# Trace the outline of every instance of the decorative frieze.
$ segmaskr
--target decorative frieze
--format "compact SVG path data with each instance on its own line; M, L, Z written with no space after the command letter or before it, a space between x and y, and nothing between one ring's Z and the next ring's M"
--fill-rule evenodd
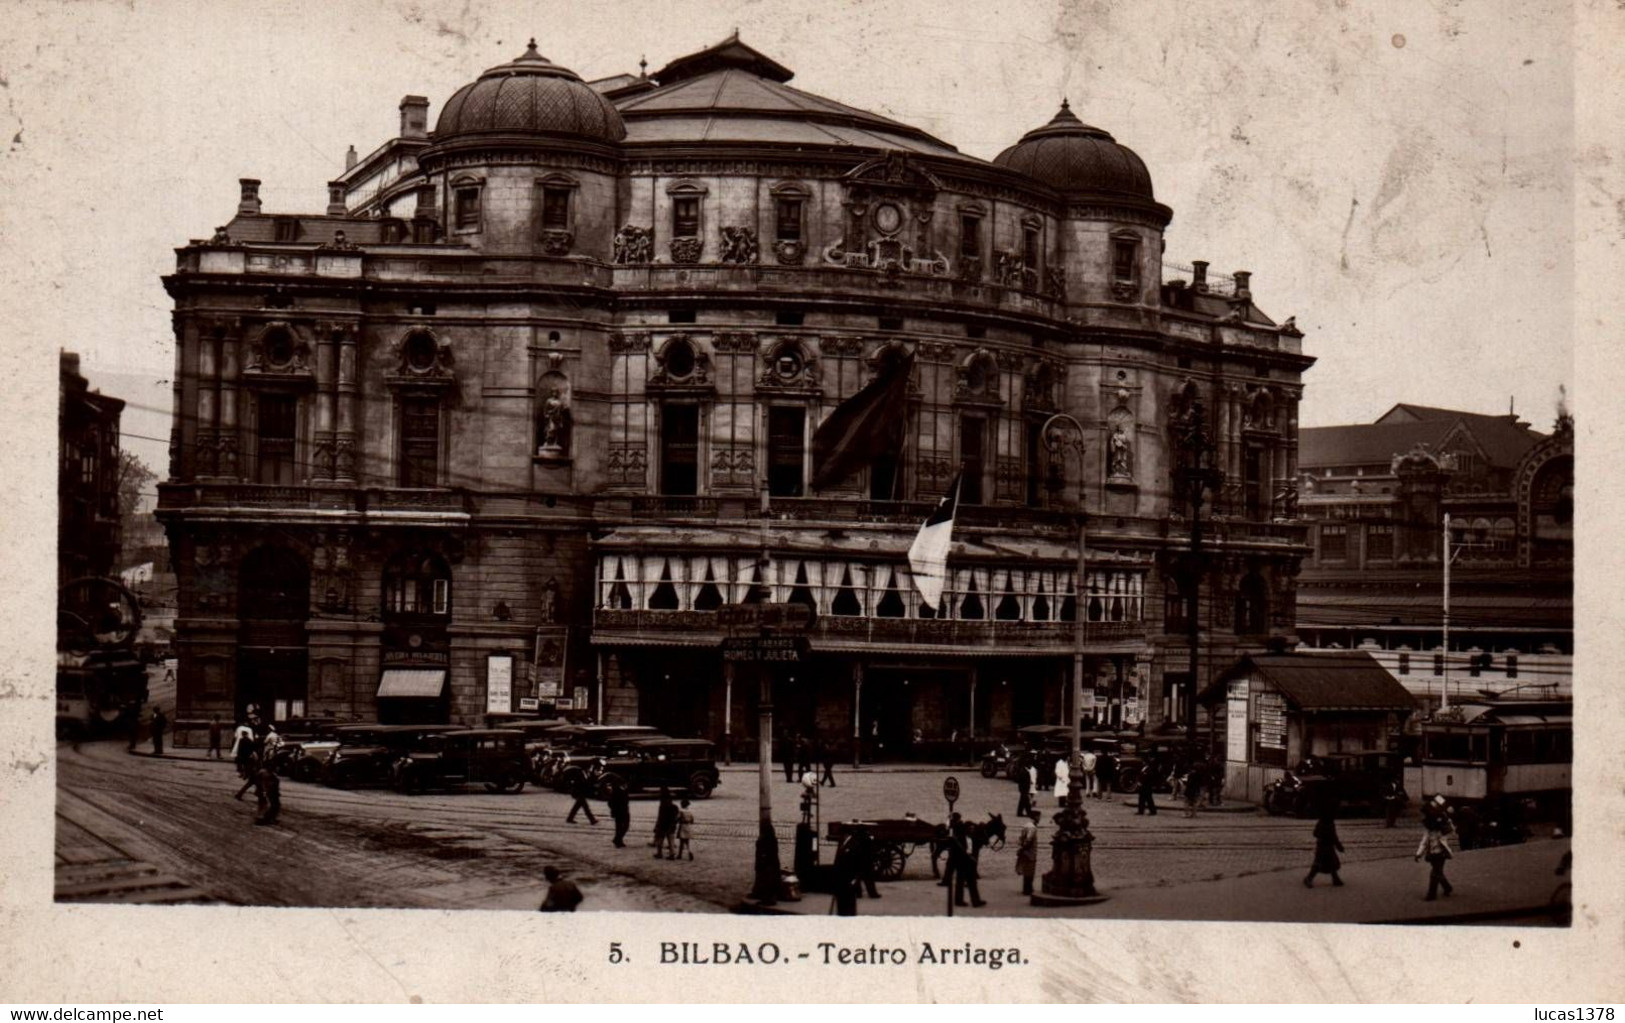
M609 349L611 353L622 354L648 351L651 345L651 335L646 332L612 332L609 336Z
M719 332L713 336L712 347L717 353L744 354L754 354L759 346L758 337L754 332L742 331L725 332Z
M752 265L759 262L759 254L755 230L748 227L724 227L719 228L721 237L719 259L721 263L739 265Z
M627 223L617 231L613 241L612 259L615 264L630 264L649 263L653 261L653 238L651 229Z

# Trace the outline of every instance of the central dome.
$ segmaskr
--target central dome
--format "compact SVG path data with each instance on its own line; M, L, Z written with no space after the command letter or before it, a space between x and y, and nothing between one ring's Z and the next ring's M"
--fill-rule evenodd
M514 60L485 71L478 80L459 89L443 106L436 125L435 138L440 143L459 136L486 134L540 134L564 136L617 144L627 133L621 118L612 104L584 83L576 73L553 63L537 52L535 40L531 40L526 52Z
M1151 178L1144 162L1132 150L1116 142L1107 131L1082 123L1064 99L1060 110L1048 124L1026 133L1018 143L1000 153L993 162L1039 181L1065 194L1129 198L1154 201Z

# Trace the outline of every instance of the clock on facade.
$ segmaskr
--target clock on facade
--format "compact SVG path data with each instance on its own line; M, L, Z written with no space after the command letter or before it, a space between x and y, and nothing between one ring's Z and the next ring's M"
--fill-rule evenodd
M900 227L902 222L902 214L898 207L889 203L883 203L877 207L874 216L876 226L883 232L887 234L895 233Z

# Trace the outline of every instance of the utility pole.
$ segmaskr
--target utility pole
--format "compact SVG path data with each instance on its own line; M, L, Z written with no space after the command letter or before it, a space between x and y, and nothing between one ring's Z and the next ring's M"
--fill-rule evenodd
M1202 507L1207 489L1221 487L1224 473L1210 464L1216 446L1207 431L1205 407L1200 400L1194 400L1184 416L1180 431L1182 463L1179 476L1191 508L1191 541L1187 569L1184 573L1188 656L1188 683L1190 691L1187 695L1185 710L1186 740L1193 744L1197 741L1196 696L1199 690L1200 592L1203 569L1203 552Z
M1450 567L1455 555L1452 543L1450 514L1446 511L1443 516L1443 573L1442 628L1443 651L1442 664L1442 687L1441 710L1449 710L1450 595Z

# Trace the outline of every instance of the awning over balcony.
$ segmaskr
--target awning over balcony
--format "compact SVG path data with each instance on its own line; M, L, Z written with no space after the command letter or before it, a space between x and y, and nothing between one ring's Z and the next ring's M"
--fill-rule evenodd
M438 698L442 694L447 674L446 668L408 669L384 669L377 698Z

